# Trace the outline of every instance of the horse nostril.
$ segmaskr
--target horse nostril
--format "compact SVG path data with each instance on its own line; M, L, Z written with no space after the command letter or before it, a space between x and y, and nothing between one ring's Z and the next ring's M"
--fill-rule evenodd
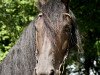
M50 71L50 75L54 75L54 71L53 69Z

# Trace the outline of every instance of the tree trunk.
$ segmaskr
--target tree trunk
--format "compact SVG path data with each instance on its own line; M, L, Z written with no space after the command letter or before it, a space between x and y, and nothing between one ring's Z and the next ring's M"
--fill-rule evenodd
M33 75L34 68L36 63L35 52L35 29L34 22L31 22L29 26L26 28L17 42L11 49L7 56L6 57L2 62L0 65L0 75Z

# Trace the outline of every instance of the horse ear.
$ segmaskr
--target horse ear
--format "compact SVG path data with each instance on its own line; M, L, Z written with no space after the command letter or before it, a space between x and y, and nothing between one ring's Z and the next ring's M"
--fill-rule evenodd
M67 12L69 12L69 4L70 0L61 0L64 4L66 8Z

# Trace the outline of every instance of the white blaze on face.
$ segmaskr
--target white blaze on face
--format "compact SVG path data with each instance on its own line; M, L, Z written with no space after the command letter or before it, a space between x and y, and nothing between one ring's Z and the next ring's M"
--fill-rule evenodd
M49 74L50 70L54 69L53 66L52 62L53 56L53 54L49 52L51 52L51 43L49 39L46 34L45 32L44 34L44 38L43 41L44 39L42 47L41 52L38 57L37 60L38 58L38 62L36 66L36 71L37 75L39 75L41 73Z

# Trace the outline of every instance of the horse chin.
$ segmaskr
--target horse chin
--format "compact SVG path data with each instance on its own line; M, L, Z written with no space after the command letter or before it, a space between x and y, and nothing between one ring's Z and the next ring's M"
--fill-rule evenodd
M60 70L59 69L55 69L54 71L54 75L60 75ZM37 74L36 69L38 68L35 67L33 74L34 75L40 75L42 74ZM47 75L49 74L44 74Z

